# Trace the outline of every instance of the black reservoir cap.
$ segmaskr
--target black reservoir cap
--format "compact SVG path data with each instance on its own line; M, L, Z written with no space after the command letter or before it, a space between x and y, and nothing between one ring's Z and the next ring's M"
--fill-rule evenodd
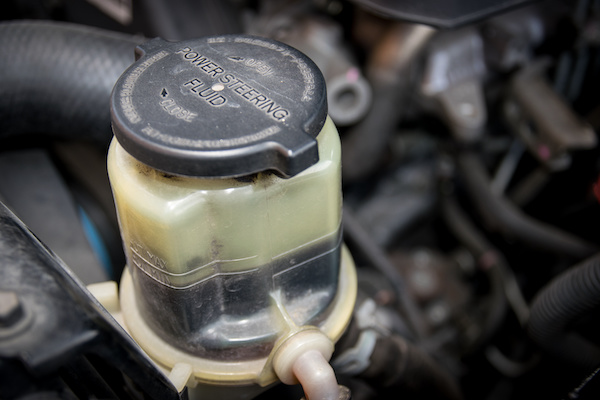
M111 110L113 130L118 141L127 152L145 164L171 174L204 177L235 177L271 170L285 177L291 177L318 162L317 136L325 123L327 110L325 82L317 66L306 56L294 48L273 40L245 35L226 35L172 43L156 38L136 48L137 61L125 71L114 87L111 100Z

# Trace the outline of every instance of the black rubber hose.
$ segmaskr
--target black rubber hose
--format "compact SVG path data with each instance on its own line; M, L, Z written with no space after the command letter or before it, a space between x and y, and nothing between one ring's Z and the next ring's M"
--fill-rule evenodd
M574 325L584 317L600 310L600 255L596 255L559 275L537 294L533 302L528 328L529 335L540 347L549 353L570 363L575 366L588 369L600 366L600 347L574 331Z
M29 21L25 22L9 22L0 24L0 139L20 137L31 135L61 139L81 139L107 145L112 136L110 124L109 100L113 85L121 74L134 60L134 47L145 39L94 28L71 24L46 21Z
M447 195L442 197L442 212L444 220L450 229L459 240L474 256L489 280L490 288L488 299L489 307L485 316L480 335L470 345L468 350L474 350L489 341L501 325L505 317L507 308L507 300L504 292L504 277L507 266L502 257L472 223L453 197Z
M378 169L389 145L390 139L395 132L404 112L404 108L415 80L411 70L436 31L428 26L418 24L399 23L391 25L382 36L370 53L367 68L367 76L372 86L373 94L373 103L365 118L356 125L342 138L342 162L344 166L342 177L345 184L352 183L368 177Z
M389 141L395 130L401 118L402 102L402 96L401 89L395 85L384 87L380 85L373 85L373 103L369 112L355 127L342 138L342 163L344 167L342 176L344 183L352 183L371 175L381 163L384 154L389 145Z
M502 196L492 192L489 178L482 163L475 154L465 152L458 157L458 166L471 199L490 230L495 230L508 237L516 239L531 246L557 254L563 254L580 259L588 257L597 252L597 247L571 234L557 228L536 220L528 216Z

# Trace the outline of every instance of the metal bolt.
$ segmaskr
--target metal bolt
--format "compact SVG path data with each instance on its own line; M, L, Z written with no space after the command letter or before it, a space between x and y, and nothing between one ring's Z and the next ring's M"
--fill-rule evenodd
M22 306L18 296L16 292L10 291L0 290L0 328L6 328L11 326L18 322L24 315Z

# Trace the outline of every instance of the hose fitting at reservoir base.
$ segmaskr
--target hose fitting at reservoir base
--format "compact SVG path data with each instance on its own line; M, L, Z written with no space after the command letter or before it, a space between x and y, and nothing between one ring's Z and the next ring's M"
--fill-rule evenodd
M275 41L244 35L228 35L174 43L156 39L136 48L137 60L120 78L113 91L111 109L115 137L109 151L108 167L128 264L121 283L121 307L126 328L147 353L182 385L189 384L190 395L207 396L200 388L209 385L268 385L280 378L286 382L312 382L310 368L324 371L331 353L323 347L332 348L349 323L356 296L356 272L351 256L343 246L341 232L341 201L340 142L336 128L328 117L324 79L315 64L299 51ZM323 374L324 387L305 386L307 392L329 386L325 399L338 389L332 370ZM282 378L284 371L291 372L292 379ZM289 356L291 343L296 350Z

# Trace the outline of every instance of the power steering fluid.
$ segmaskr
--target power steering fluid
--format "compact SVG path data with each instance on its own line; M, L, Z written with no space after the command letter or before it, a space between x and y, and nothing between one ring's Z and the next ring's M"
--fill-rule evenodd
M227 35L174 43L156 39L136 48L136 61L119 79L112 94L111 108L114 137L109 151L108 168L128 264L119 289L125 327L146 353L168 373L185 370L183 381L189 385L268 385L280 379L287 383L303 381L289 370L304 353L316 349L326 361L350 320L356 294L356 277L353 262L342 244L341 213L340 141L335 127L327 115L325 83L316 65L299 51L273 40L243 35Z

